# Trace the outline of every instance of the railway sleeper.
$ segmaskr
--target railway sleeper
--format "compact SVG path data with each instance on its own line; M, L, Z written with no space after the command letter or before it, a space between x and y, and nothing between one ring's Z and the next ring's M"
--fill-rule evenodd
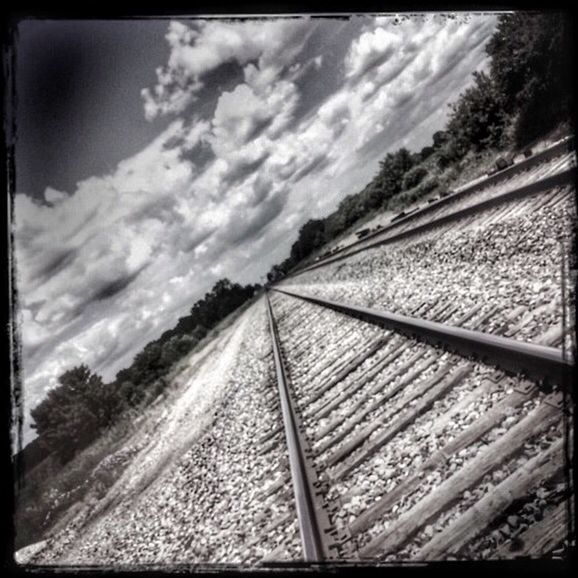
M267 497L271 496L278 492L282 488L290 482L290 475L282 475L264 491L264 496Z
M340 441L369 415L383 406L415 380L431 365L437 361L433 358L429 358L402 379L382 396L368 406L349 423L347 429L341 431L339 435L333 438L332 443ZM330 455L326 463L330 468L344 459L359 447L378 429L385 425L377 419L375 422L363 428L354 438ZM431 387L448 375L451 364L447 363L440 368L430 377L397 400L396 412L401 411L411 401L421 395ZM372 390L369 395L374 395L377 391Z
M283 432L283 425L281 424L277 424L279 425L276 425L272 428L258 440L258 445L262 445L266 443L272 438L277 435Z
M351 347L348 347L348 341L344 342L343 345L347 352L348 355L338 354L336 358L330 358L324 363L320 367L316 367L314 372L307 375L308 382L312 383L324 373L329 371L338 372L345 368L355 363L358 358L365 356L366 347L365 344L360 344L358 339L352 339L353 343ZM312 401L312 397L317 394L319 388L315 388L314 392L310 396L306 403L309 405Z
M565 467L564 452L564 441L561 437L545 451L530 459L494 488L420 549L417 555L418 559L429 560L440 559L451 554L455 554L464 546L482 532L511 505L517 500L524 497L535 486L557 475Z
M262 533L257 536L246 542L247 547L252 547L256 545L263 540L263 535L272 535L276 529L280 526L285 525L289 525L293 522L295 518L295 514L292 510L286 513L278 516L266 526ZM262 522L264 518L261 520Z
M543 403L516 424L503 436L486 447L468 463L457 472L444 481L439 487L399 517L393 527L375 537L359 551L360 557L367 558L374 558L379 555L392 554L402 547L423 527L452 504L459 501L461 495L477 483L487 474L497 469L500 465L520 452L527 441L545 431L560 421L560 411L547 403Z
M388 366L401 356L407 350L410 345L407 343L399 342L394 344L393 350L384 358L378 361L372 366L363 371L359 377L349 386L345 388L338 396L328 401L313 413L312 419L319 420L328 416L348 398L364 387ZM320 432L319 438L320 440L336 427L330 424ZM399 370L391 376L390 381L399 375ZM407 363L401 368L401 372L405 371ZM419 355L414 357L415 360L419 359ZM341 423L341 419L336 423Z
M496 558L510 558L543 557L551 552L568 537L568 533L569 519L570 521L569 505L566 500L549 509L543 519L535 523L524 532L518 536L515 543L507 542L500 546L495 553Z
M420 398L417 404L409 408L407 412L399 416L397 420L373 440L368 440L368 448L340 467L334 474L334 479L341 480L348 475L362 463L371 457L399 433L421 415L433 406L434 402L442 397L469 375L473 369L473 364L469 363L460 366L457 370L452 373L448 374L449 363L443 367L404 400L404 408L415 399Z
M343 439L360 424L365 420L368 415L383 406L387 401L395 396L401 391L410 383L417 378L431 365L437 361L433 358L425 359L416 369L405 376L396 384L375 401L364 407L363 406L373 397L377 395L389 384L393 382L410 368L413 367L418 359L423 358L423 353L418 352L392 374L388 378L386 382L379 382L372 387L346 411L344 415L339 416L337 423L338 426L345 420L349 419L344 428L335 436L320 446L317 450L318 456ZM326 464L331 465L336 463L331 455ZM332 427L331 429L327 428L328 432L336 428ZM374 424L379 427L378 423ZM372 426L368 426L370 430Z
M351 360L344 364L343 367L336 369L336 374L332 377L324 384L316 389L316 391L311 395L307 401L308 407L317 401L327 392L353 372L380 349L386 345L388 337L380 337L365 350L359 353Z
M505 388L504 382L508 382L512 381L506 377L495 380L489 377L484 379L480 385L467 394L456 404L455 404L432 424L429 435L436 436L440 434L454 418L457 414L461 412L469 405L481 396ZM363 492L363 488L353 487L349 491L342 495L343 502L347 502L354 496ZM363 516L361 514L356 521ZM375 505L379 504L379 500Z
M421 483L424 476L430 471L434 470L464 449L479 439L493 428L498 426L507 416L509 409L518 406L532 397L538 389L534 387L521 392L515 390L500 401L479 419L435 453L426 461L422 464L420 470L411 476L404 479L401 483L375 503L370 508L359 515L351 525L351 530L354 535L366 530L405 495L412 493Z

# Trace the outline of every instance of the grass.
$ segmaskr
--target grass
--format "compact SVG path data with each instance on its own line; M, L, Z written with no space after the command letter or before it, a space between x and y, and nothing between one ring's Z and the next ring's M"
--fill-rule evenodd
M48 456L19 480L21 485L16 497L15 508L15 546L16 550L44 539L60 530L76 515L82 510L97 511L108 491L122 475L132 458L106 470L106 475L94 476L95 469L108 457L131 444L136 447L152 437L164 410L163 400L175 398L179 393L178 378L187 368L193 372L206 360L204 355L190 367L190 360L205 349L237 320L260 296L256 295L221 321L183 357L176 361L164 377L168 384L165 390L146 406L128 410L119 421L64 465L60 465L52 455Z

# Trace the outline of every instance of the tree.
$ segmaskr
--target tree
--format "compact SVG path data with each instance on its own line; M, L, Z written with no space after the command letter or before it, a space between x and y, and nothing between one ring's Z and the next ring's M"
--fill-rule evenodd
M317 248L323 244L325 239L324 220L310 219L300 229L297 241L292 245L290 253L291 259L295 263L308 256Z
M87 366L81 365L65 372L59 379L59 385L50 391L47 396L31 413L34 420L32 427L37 430L42 444L51 452L55 453L63 462L67 461L78 451L90 443L108 422L109 417L108 410L111 406L111 400L100 376L91 372Z
M275 283L280 280L285 276L286 272L281 265L276 264L275 263L267 274L267 281L271 284Z
M452 111L447 127L449 138L445 146L450 145L454 150L456 158L464 156L470 148L478 152L490 147L495 147L501 145L504 129L507 121L502 96L492 79L484 72L473 72L474 84L463 93L457 102L452 105Z
M420 162L425 160L431 156L434 152L434 147L432 146L427 146L423 147L419 154L420 154Z
M432 137L433 145L434 150L441 148L448 140L449 136L447 131L440 130L435 132Z
M404 176L402 180L402 190L408 190L415 187L427 176L428 172L424 167L419 166L415 166L407 172Z
M387 153L386 157L379 162L380 170L374 179L382 194L382 204L389 199L399 193L402 189L402 183L405 173L411 169L413 165L413 160L411 155L407 149L402 148L393 153Z
M516 144L522 146L553 128L560 122L569 118L573 109L574 96L572 79L574 74L572 29L569 14L561 13L516 13L500 15L496 32L486 46L486 52L491 58L490 75L502 97L506 111L512 114L519 113L515 129Z

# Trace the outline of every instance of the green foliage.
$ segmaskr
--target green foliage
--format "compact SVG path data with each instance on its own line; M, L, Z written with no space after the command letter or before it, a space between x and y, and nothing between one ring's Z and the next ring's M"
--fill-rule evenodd
M64 465L55 454L51 454L34 466L20 473L22 477L22 483L16 496L14 521L15 527L15 547L18 549L46 538L46 532L55 533L62 527L73 512L72 506L79 507L80 503L89 501L96 490L94 480L95 468L119 453L128 435L134 433L134 427L128 419L116 423ZM121 472L119 470L115 479L109 480L108 487L117 479Z
M449 135L447 131L441 130L434 133L432 137L434 151L439 149L449 140Z
M402 210L408 206L424 197L439 187L439 182L437 178L430 178L423 181L418 185L410 189L405 190L391 200L388 206L389 209L397 211Z
M428 172L426 168L421 166L415 166L407 172L404 176L402 180L402 190L407 190L415 187L427 176Z
M94 374L84 365L65 372L59 379L60 385L49 392L46 398L32 411L33 427L38 431L40 446L63 462L67 462L80 450L84 448L132 408L138 408L154 400L166 387L164 377L174 364L192 349L213 327L253 295L260 286L232 284L228 279L221 279L201 300L194 304L189 315L180 319L174 328L166 332L157 340L150 342L135 357L131 366L120 371L112 383L105 385L99 375Z
M490 74L503 99L504 108L513 115L519 111L515 129L516 145L521 147L554 128L559 123L569 118L573 109L574 96L572 79L574 74L572 24L568 13L555 12L533 13L517 12L500 16L496 32L485 49L491 58Z
M55 453L62 462L66 462L78 451L90 443L98 434L101 429L109 425L117 405L111 388L103 383L101 377L91 372L87 366L82 365L65 372L59 379L59 385L50 391L46 397L31 413L34 420L33 428L37 430L42 444L51 452Z
M473 72L473 84L453 103L446 128L432 134L432 144L413 154L404 148L386 154L379 164L379 171L363 190L344 199L333 213L324 219L310 221L301 229L288 258L280 264L273 266L267 276L269 282L277 281L324 244L342 234L362 218L381 207L397 210L430 193L436 188L446 188L465 158L480 157L490 150L503 148L513 141L519 146L548 131L561 121L569 118L573 100L572 84L568 81L573 74L572 48L568 15L557 13L515 13L500 16L497 30L485 49L491 58L489 73Z
M484 73L473 72L474 84L463 93L458 101L452 105L452 111L447 127L449 138L444 146L449 148L454 159L463 158L470 148L477 152L501 145L503 132L507 122L503 99L493 80Z
M324 241L324 222L321 220L310 220L301 227L299 234L299 241L293 244L290 254L292 261L297 262L310 254L315 249L321 246Z
M423 147L420 153L420 157L419 162L422 162L429 158L435 151L434 147L432 146L427 146Z
M378 174L374 179L377 187L381 190L383 198L382 204L385 205L385 202L403 190L403 179L405 175L413 166L413 160L412 156L407 149L402 148L393 153L388 153L380 163L380 170Z
M143 350L137 354L131 366L118 372L114 383L124 407L135 407L153 400L163 389L165 384L163 377L177 361L193 349L202 338L224 318L248 300L259 289L258 285L242 286L223 278L217 282L210 291L191 308L190 314L179 319L175 327L163 333L160 338L147 344Z

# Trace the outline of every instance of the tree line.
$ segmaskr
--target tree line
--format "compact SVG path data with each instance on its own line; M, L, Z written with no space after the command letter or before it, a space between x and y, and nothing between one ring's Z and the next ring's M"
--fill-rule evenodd
M39 405L32 410L33 426L39 436L35 447L40 447L44 454L50 453L64 464L88 445L129 411L145 406L159 396L167 385L164 377L176 361L188 353L222 320L253 296L261 287L257 285L242 286L223 278L215 284L205 296L194 304L188 315L181 317L173 328L164 332L158 339L150 342L137 354L129 367L118 372L114 380L108 384L85 365L72 368L59 377L59 384L49 392Z
M333 213L322 219L311 219L302 226L287 258L282 262L273 266L267 275L268 282L273 283L283 278L303 260L347 230L366 215L379 209L396 209L403 201L408 203L434 191L443 192L445 182L441 176L470 154L478 154L488 150L523 149L564 122L571 122L574 100L572 76L574 70L572 28L570 13L517 13L500 15L496 29L485 49L490 59L488 72L473 72L473 82L452 104L446 127L433 135L432 143L418 152L411 152L404 148L389 153L380 161L378 173L360 192L345 197Z

